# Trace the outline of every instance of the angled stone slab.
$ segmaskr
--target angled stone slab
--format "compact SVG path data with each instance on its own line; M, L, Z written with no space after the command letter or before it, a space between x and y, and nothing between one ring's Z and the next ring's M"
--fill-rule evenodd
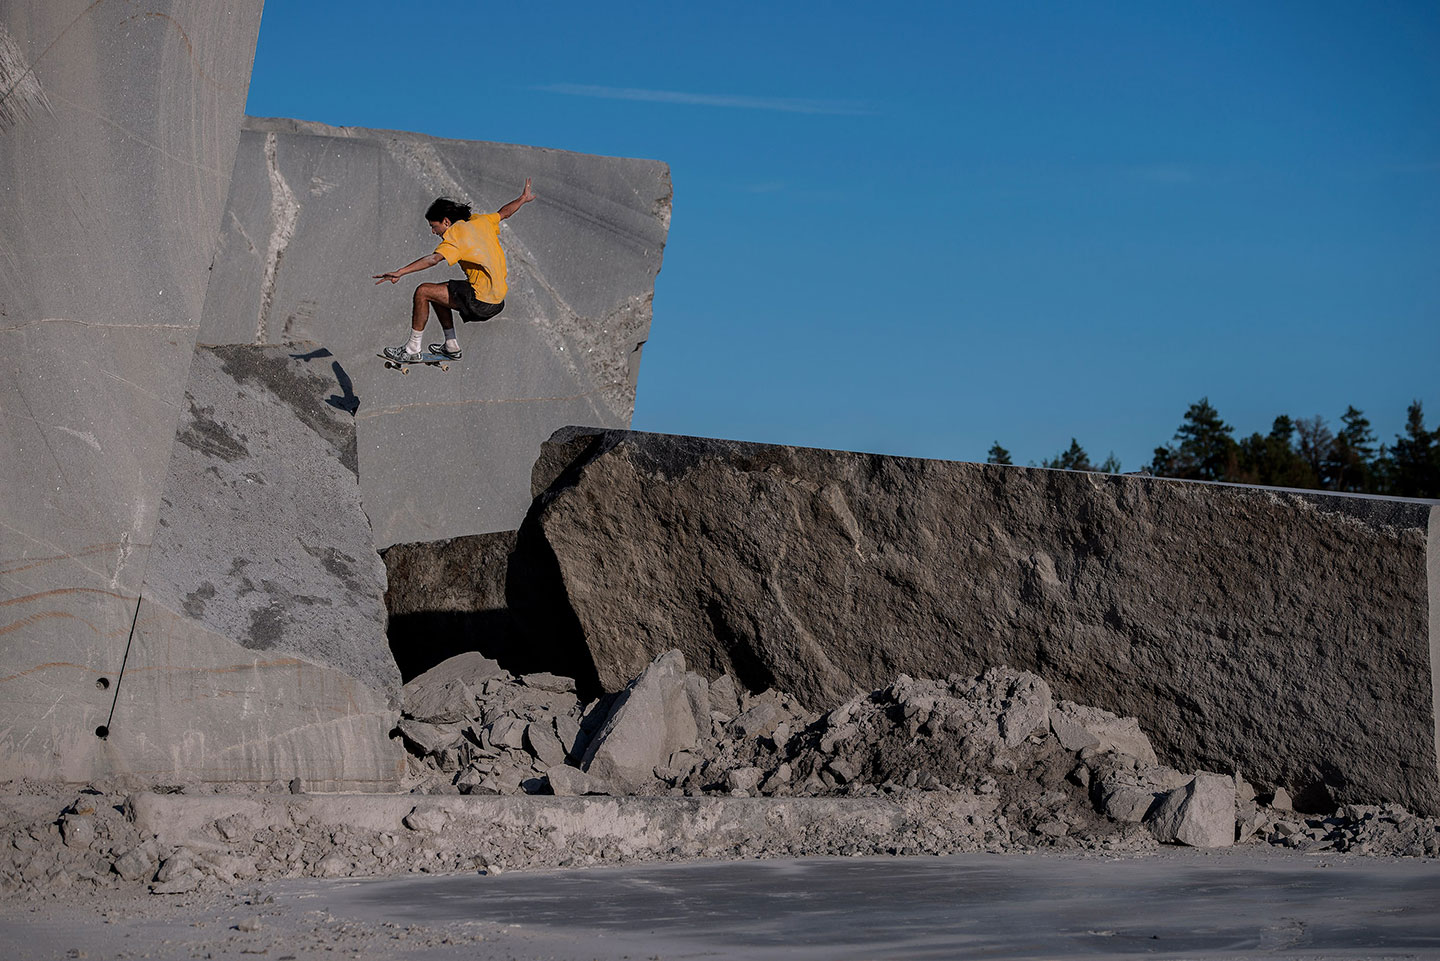
M108 718L145 567L238 137L261 10L261 1L158 0L143 7L85 0L22 0L6 3L0 18L0 351L8 360L0 385L0 634L7 666L0 674L0 779L27 776L85 780L106 768L105 745L94 733Z
M554 430L570 422L625 427L631 418L641 348L648 336L653 289L668 229L671 196L668 168L660 162L591 156L532 147L438 139L417 134L250 118L241 141L204 317L204 343L281 343L309 339L329 345L353 380L365 503L375 525L378 546L516 529L529 503L529 471L540 445ZM464 359L446 372L423 368L403 377L384 369L376 352L407 337L412 291L418 283L460 278L460 270L444 265L377 287L371 275L402 266L435 249L423 211L439 195L471 203L478 212L493 211L516 196L529 176L541 198L501 225L511 286L503 313L486 323L460 325ZM432 319L426 341L439 340L439 327Z
M1006 664L1046 676L1058 697L1138 718L1163 763L1188 770L1243 771L1247 778L1310 796L1311 800L1396 801L1426 813L1440 810L1436 707L1440 593L1440 506L1436 502L1356 497L1121 476L934 461L617 431L576 429L559 434L536 462L537 499L519 534L508 588L514 613L554 650L587 649L593 677L604 690L616 691L661 652L678 647L691 668L713 678L728 672L753 690L778 687L818 710L891 682L898 673L932 677Z
M313 789L388 789L396 785L402 761L399 745L387 736L398 718L400 677L385 637L385 573L360 502L353 423L324 349L292 350L232 346L197 350L184 396L186 410L178 427L139 615L106 745L115 769L147 778L261 783L299 777Z

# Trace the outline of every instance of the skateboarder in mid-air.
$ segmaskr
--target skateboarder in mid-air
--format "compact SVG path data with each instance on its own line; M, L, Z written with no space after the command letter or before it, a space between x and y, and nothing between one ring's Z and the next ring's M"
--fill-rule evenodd
M421 339L432 305L443 329L444 343L429 345L428 352L457 360L462 355L455 332L452 309L466 322L488 320L502 311L507 290L506 259L498 237L498 225L536 197L527 178L521 195L492 214L472 215L470 206L439 197L424 214L433 234L443 237L435 252L394 271L372 276L376 283L397 283L401 276L437 265L443 260L461 266L468 279L436 283L422 283L415 289L409 342L399 347L385 347L381 355L400 364L421 361Z

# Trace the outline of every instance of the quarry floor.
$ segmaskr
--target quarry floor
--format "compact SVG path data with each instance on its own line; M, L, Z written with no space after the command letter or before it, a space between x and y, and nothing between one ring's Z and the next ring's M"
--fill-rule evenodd
M160 898L144 893L107 892L40 903L0 902L0 958L360 959L750 959L1131 958L1440 958L1440 863L1432 859L1293 853L1252 847L1205 851L1172 848L1145 854L965 854L934 857L877 857L707 861L400 878L272 881L216 893Z

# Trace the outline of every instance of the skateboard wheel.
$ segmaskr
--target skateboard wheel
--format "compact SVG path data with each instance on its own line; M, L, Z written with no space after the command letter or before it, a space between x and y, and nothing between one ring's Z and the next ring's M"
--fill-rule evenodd
M409 366L401 366L400 368L402 375L408 375L409 371Z

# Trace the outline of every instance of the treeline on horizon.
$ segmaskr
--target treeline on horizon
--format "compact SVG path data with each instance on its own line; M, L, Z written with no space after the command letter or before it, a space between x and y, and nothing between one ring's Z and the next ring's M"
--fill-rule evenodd
M1206 397L1190 406L1170 443L1155 448L1152 460L1141 471L1157 476L1268 486L1426 498L1440 497L1440 429L1426 430L1420 400L1408 407L1405 430L1391 444L1379 443L1362 411L1348 405L1337 432L1321 416L1293 419L1286 414L1276 417L1268 434L1257 432L1236 441L1233 427L1225 423ZM1119 473L1122 467L1113 453L1097 466L1074 437L1068 449L1040 463L1044 468ZM990 449L987 463L1011 465L1011 454L996 441Z

